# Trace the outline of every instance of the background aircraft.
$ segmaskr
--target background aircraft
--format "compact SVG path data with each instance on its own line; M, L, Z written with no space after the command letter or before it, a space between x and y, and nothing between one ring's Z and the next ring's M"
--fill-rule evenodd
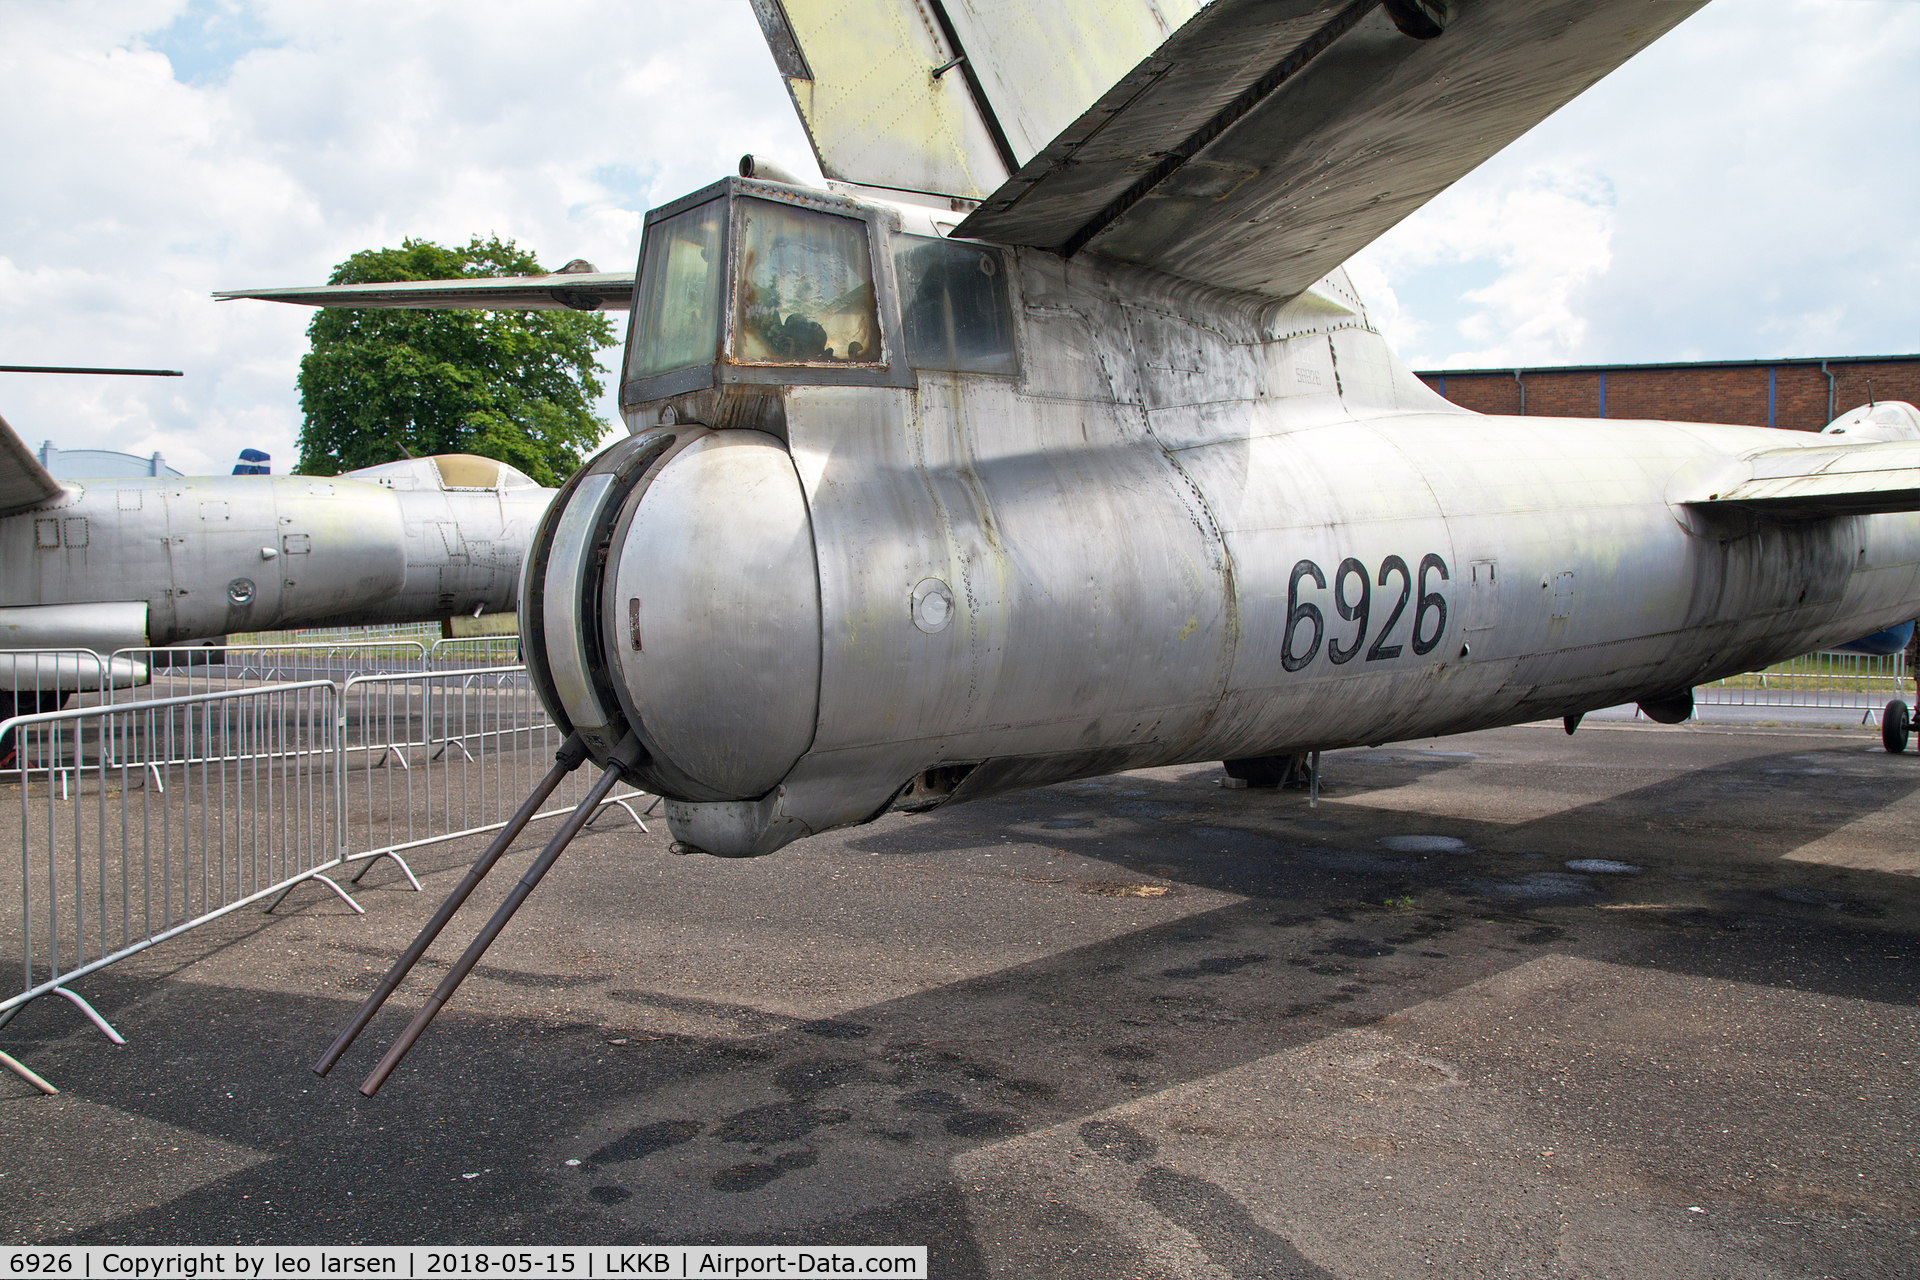
M101 675L83 659L25 655L18 650L87 649L105 655L119 649L165 645L245 631L420 621L514 609L525 545L553 493L506 464L465 454L406 460L332 477L237 475L55 479L4 421L0 420L0 700L0 720L19 709L44 709L63 692L95 684ZM110 676L117 685L145 679L139 663L122 663Z
M833 190L743 175L651 212L634 290L621 405L633 438L599 455L560 492L530 552L521 627L548 708L606 762L663 796L684 845L739 857L875 816L1128 768L1219 758L1237 776L1266 781L1298 753L1540 719L1636 700L1656 719L1684 718L1694 684L1870 634L1920 613L1920 435L1910 408L1833 438L1721 425L1481 417L1435 397L1396 359L1339 266L1351 254L1700 6L1687 0L1299 0L989 6L972 0L754 4ZM546 279L486 282L499 300L558 301Z

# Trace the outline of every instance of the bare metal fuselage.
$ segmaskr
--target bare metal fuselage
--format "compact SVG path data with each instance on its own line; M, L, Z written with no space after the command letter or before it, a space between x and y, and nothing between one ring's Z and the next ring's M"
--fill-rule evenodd
M241 477L75 480L54 500L0 519L0 645L10 649L78 646L108 651L247 631L416 620L513 609L524 547L552 492L532 487L471 492L425 488L407 491L359 478Z
M1788 524L1688 507L1719 460L1819 439L1756 428L1648 422L1483 417L1449 405L1412 376L1371 328L1340 275L1282 308L1116 264L1017 251L1018 376L918 373L917 388L793 386L751 403L754 430L727 425L743 403L711 391L633 413L635 434L563 492L529 567L545 588L525 591L555 707L604 754L628 728L640 735L678 838L715 854L750 855L897 807L918 807L1129 768L1388 741L1565 715L1664 694L1876 630L1914 615L1920 515L1873 515ZM608 554L603 577L592 564L596 502Z

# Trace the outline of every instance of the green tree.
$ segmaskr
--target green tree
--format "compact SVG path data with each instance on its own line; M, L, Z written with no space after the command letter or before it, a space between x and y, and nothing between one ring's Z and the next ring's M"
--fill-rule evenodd
M323 476L387 462L408 454L471 453L507 462L546 486L557 486L580 465L608 428L591 410L602 390L596 352L615 343L611 322L604 314L554 311L409 310L324 308L309 325L310 351L301 361L299 382L304 420L300 435L300 473ZM400 248L361 251L334 269L330 285L543 273L533 254L497 237L475 238L466 247L449 249L428 241L407 239Z

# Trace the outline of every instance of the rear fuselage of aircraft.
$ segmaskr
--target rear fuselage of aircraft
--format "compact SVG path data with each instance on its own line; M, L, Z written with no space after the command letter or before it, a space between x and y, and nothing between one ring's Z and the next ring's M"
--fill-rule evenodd
M676 836L711 853L750 854L883 813L1150 765L1254 758L1566 716L1625 701L1682 699L1695 684L1852 639L1915 615L1920 514L1782 520L1716 501L1756 457L1833 442L1803 433L1707 424L1486 417L1449 405L1400 364L1340 272L1288 303L1206 287L1116 261L942 240L932 212L732 180L650 216L622 399L634 436L595 460L557 498L529 556L521 628L551 708L603 757L630 731L646 746L643 784L667 796ZM686 338L696 254L714 302ZM800 264L827 245L849 262Z

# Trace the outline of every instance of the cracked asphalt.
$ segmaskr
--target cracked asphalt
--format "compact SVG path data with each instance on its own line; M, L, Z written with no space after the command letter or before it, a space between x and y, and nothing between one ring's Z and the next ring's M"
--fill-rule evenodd
M1326 755L1324 794L1222 789L1217 765L1155 769L1038 790L823 836L752 862L672 856L663 821L649 835L610 812L574 844L383 1092L369 1101L354 1088L534 854L548 825L522 840L329 1079L307 1068L480 849L475 841L417 851L418 894L388 865L366 877L358 917L324 888L301 888L275 916L242 911L85 979L77 986L130 1040L113 1047L62 1001L39 1001L0 1032L0 1046L63 1088L49 1099L0 1074L0 1225L9 1241L41 1243L925 1243L937 1277L1909 1276L1920 1253L1920 839L1920 757L1885 755L1875 732L1590 723L1569 739L1556 723Z

